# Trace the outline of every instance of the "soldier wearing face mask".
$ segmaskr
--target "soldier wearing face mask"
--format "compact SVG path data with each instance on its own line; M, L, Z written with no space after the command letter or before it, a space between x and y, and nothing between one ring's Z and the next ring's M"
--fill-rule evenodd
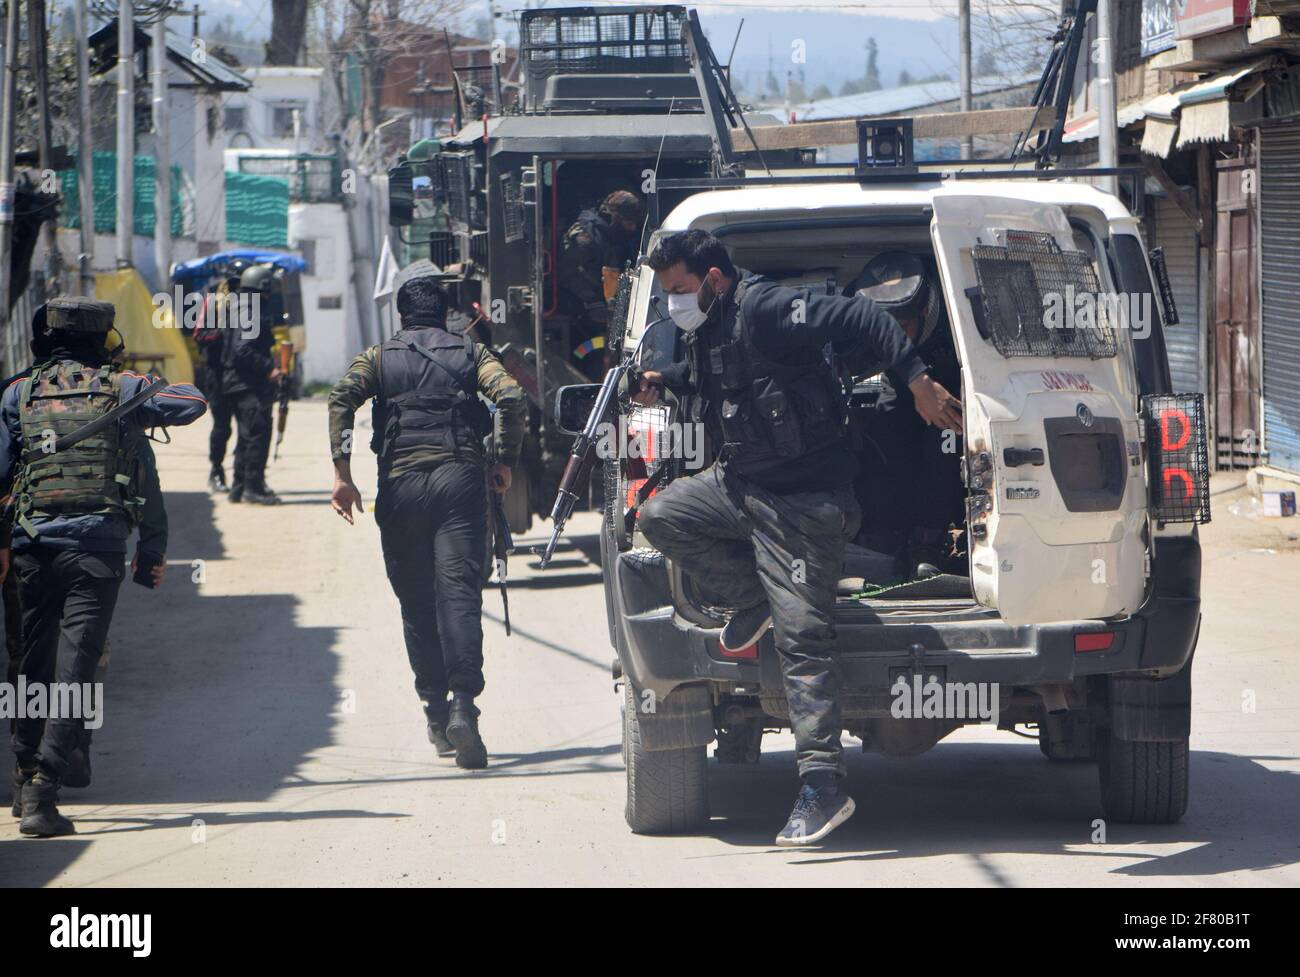
M735 609L719 636L723 649L735 652L757 643L769 627L774 627L803 785L789 820L775 841L780 847L817 844L853 813L853 802L841 785L845 772L841 743L840 677L835 652L834 604L845 544L856 532L861 515L851 487L857 466L843 433L840 386L825 352L883 363L897 383L910 389L917 413L929 424L961 430L961 404L933 378L896 321L868 298L825 295L788 287L737 270L722 243L707 232L693 229L663 238L647 260L668 300L669 315L687 335L687 359L664 371L643 374L635 401L653 404L661 387L701 398L703 422L718 453L715 463L697 475L675 479L646 503L638 520L643 534L719 606Z

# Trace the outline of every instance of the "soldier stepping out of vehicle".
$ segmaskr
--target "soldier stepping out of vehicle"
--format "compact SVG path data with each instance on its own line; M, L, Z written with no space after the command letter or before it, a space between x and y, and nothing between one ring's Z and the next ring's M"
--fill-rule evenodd
M914 409L912 391L885 374L880 395L870 414L865 434L879 454L879 464L868 465L858 478L856 496L874 503L864 514L858 541L862 546L897 557L901 575L912 580L947 572L966 573L964 552L955 552L951 527L964 525L964 492L960 476L961 442L957 435L926 424ZM961 371L935 268L907 252L887 252L872 259L844 293L863 296L891 313L909 337L929 374L948 390L960 389Z
M627 262L636 260L644 211L641 201L633 192L619 189L609 194L597 209L583 210L562 237L558 267L558 280L563 310L575 320L570 338L581 368L593 380L604 375L605 365L602 353L608 318L608 303L605 283L606 269L621 271Z
M487 545L488 491L506 492L528 420L524 392L488 348L445 329L449 298L428 261L419 261L399 277L395 300L402 328L393 338L362 353L331 391L329 402L331 452L336 470L331 506L350 523L363 504L349 467L355 413L367 399L374 398L372 450L378 454L379 482L375 511L388 577L400 604L406 646L418 696L424 701L428 736L441 757L455 753L458 766L471 769L486 766L487 754L478 729L478 710L473 701L483 690L481 609ZM487 469L482 443L491 430L490 413L479 394L494 402L502 418L496 464Z
M29 686L92 683L105 644L124 571L125 542L145 503L139 458L145 429L193 423L206 411L206 401L190 383L164 386L128 410L130 402L159 380L119 369L120 339L109 345L116 310L108 303L77 297L52 300L38 312L33 324L34 365L9 384L0 398L0 495L10 494L14 500L3 524L12 535L12 571L16 574L22 621L21 674ZM29 717L14 723L13 735L21 833L46 837L74 832L73 824L57 809L59 789L82 733L80 717ZM0 540L0 577L11 567L9 540Z
M824 295L785 286L737 270L721 241L699 229L665 237L649 257L672 318L687 335L687 358L660 372L645 372L634 400L653 404L661 387L702 397L704 422L713 444L722 446L718 461L698 474L674 480L645 504L638 523L647 540L690 576L720 606L736 608L720 635L722 648L735 652L755 644L773 624L803 785L789 819L775 841L783 847L818 843L853 813L853 802L841 784L845 771L841 742L840 671L835 653L834 598L846 541L856 533L861 513L851 488L857 464L841 433L839 384L824 352L828 345L850 360L864 356L884 365L897 384L911 390L917 411L929 424L961 430L961 404L931 377L897 322L867 298Z

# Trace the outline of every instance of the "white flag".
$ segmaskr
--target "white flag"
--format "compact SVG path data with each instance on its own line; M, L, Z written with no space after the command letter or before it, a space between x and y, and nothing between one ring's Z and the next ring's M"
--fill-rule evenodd
M377 301L392 294L394 283L398 271L398 267L390 245L389 238L385 235L383 241L382 249L375 282L373 299Z

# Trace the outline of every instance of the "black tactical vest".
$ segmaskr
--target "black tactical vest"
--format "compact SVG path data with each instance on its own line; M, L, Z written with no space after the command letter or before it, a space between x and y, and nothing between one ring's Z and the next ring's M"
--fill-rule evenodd
M92 515L122 514L133 528L138 523L144 500L139 497L139 465L134 441L126 436L120 421L64 450L52 451L57 438L70 434L119 406L122 374L113 366L91 367L71 361L47 361L34 367L29 377L23 380L19 391L18 408L23 448L13 491L16 520L32 540L39 536L31 517L46 519Z
M379 391L374 401L372 449L379 457L381 474L386 473L395 459L419 448L438 448L458 456L481 453L483 438L491 432L491 413L478 397L477 369L471 337L455 335L438 326L400 331L380 347L376 359Z
M748 287L764 280L755 275L738 283L733 299L737 309L733 327L720 346L704 348L690 358L693 387L719 399L716 408L722 442L720 458L725 466L743 477L780 466L835 443L842 439L842 391L830 364L821 356L808 363L782 363L766 357L752 342L752 325L746 322L743 304ZM699 371L710 374L706 381Z

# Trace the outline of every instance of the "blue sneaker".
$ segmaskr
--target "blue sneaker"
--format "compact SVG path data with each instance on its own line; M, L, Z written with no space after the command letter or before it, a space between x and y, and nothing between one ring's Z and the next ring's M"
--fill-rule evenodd
M851 817L855 811L855 804L851 797L840 788L836 780L819 787L806 782L802 786L790 817L785 826L775 839L777 847L803 847L816 845L823 841L832 831Z
M763 603L753 607L738 611L730 618L722 630L719 643L724 651L735 653L756 644L773 622L769 605Z

